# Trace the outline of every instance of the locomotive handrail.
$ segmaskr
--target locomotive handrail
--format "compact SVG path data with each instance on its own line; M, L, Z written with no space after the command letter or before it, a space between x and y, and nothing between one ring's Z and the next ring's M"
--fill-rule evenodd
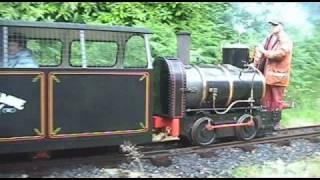
M253 98L250 97L248 100L237 100L233 102L229 105L225 111L221 112L218 111L215 107L215 99L217 95L217 90L215 87L213 90L212 100L214 101L212 103L213 107L213 111L214 109L215 113L220 114L226 114L235 104L244 102L245 104L245 102L253 104L255 102ZM252 107L251 105L250 107Z
M238 100L231 103L228 107L227 109L226 107L226 110L222 112L219 112L214 106L213 109L217 114L226 114L231 108L233 106L238 103L243 103L248 102L246 103L251 103L256 102L252 99L253 100L248 99L250 100Z
M187 112L198 111L210 111L210 110L214 111L214 109L212 108L199 108L197 109L186 109ZM234 108L229 109L231 110L238 110L249 109L246 107L236 107ZM261 109L261 106L253 106L252 109ZM217 110L225 110L228 108L214 108Z
M251 83L250 99L253 99L254 101L253 90L253 82L256 74L257 68L256 70L255 66L248 66L248 69L252 69L251 68L255 71L254 72ZM252 116L252 108L250 108L250 113ZM254 106L253 105L252 101L250 104L250 107Z
M254 93L253 89L254 79L257 71L258 72L260 71L252 64L251 64L247 65L247 67L248 71L249 69L253 69L254 72L251 83L250 96L249 101L250 99L253 100L253 102L250 102L250 114L252 114L252 110L254 109L252 109L254 100L254 96L253 92ZM240 74L241 76L241 72L242 72L241 70Z

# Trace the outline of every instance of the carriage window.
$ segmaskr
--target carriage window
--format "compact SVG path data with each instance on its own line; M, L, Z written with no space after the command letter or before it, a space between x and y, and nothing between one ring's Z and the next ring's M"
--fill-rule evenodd
M86 41L85 44L86 53L87 65L92 67L96 66L112 66L116 63L117 49L118 48L116 43L114 42L98 42ZM70 62L72 66L81 66L82 64L81 55L81 51L80 42L78 41L73 41L71 47L71 57Z
M2 56L1 61L1 67L10 68L23 68L43 66L58 66L61 62L62 42L56 39L40 39L30 38L26 37L24 33L15 32L13 31L8 31L10 32L8 36L8 41L6 41L6 48L2 46L1 47Z
M146 67L147 65L147 56L146 51L144 38L140 36L132 36L127 42L125 50L124 66L127 67Z
M62 45L61 41L57 40L50 40L42 39L40 40L28 40L27 43L27 48L31 50L32 52L33 58L38 62L40 66L56 66L60 64L61 63L61 59Z

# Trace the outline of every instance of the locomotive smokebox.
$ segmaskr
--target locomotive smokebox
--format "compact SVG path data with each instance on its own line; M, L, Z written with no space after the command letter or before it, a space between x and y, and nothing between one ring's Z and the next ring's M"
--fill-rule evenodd
M190 46L190 42L191 38L190 36L191 34L187 32L178 32L176 33L177 39L177 55L180 60L181 61L182 61L184 65L186 65L190 64L190 49L189 51Z
M232 44L223 47L223 60L222 64L230 64L237 67L242 68L244 68L244 64L248 63L249 61L249 47L245 45L241 44Z

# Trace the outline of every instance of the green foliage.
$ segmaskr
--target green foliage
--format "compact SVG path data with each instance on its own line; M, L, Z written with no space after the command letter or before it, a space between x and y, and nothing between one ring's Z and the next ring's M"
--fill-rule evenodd
M144 38L140 36L132 36L128 41L126 45L125 51L124 66L127 67L146 67L147 63L147 56L145 46Z
M89 66L112 66L116 63L117 45L116 43L112 42L94 42L86 41L85 46L86 58L88 67ZM80 41L76 41L72 43L71 48L71 57L70 62L72 66L82 66L81 51Z
M96 24L100 24L134 26L143 26L151 29L154 33L151 39L152 56L176 56L176 42L175 33L178 31L189 31L192 35L192 48L191 52L192 56L191 61L195 62L198 57L202 63L218 63L221 58L221 46L220 42L228 40L234 41L235 36L233 30L228 21L232 15L227 13L231 6L229 3L182 3L178 2L166 3L142 3L138 2L130 3L97 2L93 3L85 2L71 2L65 3L57 2L47 3L37 2L35 3L27 2L21 3L0 3L0 18L5 19L42 21L69 22Z
M36 61L41 65L49 66L53 66L57 65L61 63L61 56L62 44L60 41L54 40L29 40L27 43L27 48L31 50L32 50L33 56L35 61Z

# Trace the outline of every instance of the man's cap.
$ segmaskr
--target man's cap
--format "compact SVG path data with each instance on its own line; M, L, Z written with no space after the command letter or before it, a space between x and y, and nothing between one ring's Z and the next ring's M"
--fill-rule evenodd
M282 21L278 19L271 19L267 22L270 24L275 26L280 24L283 25Z

